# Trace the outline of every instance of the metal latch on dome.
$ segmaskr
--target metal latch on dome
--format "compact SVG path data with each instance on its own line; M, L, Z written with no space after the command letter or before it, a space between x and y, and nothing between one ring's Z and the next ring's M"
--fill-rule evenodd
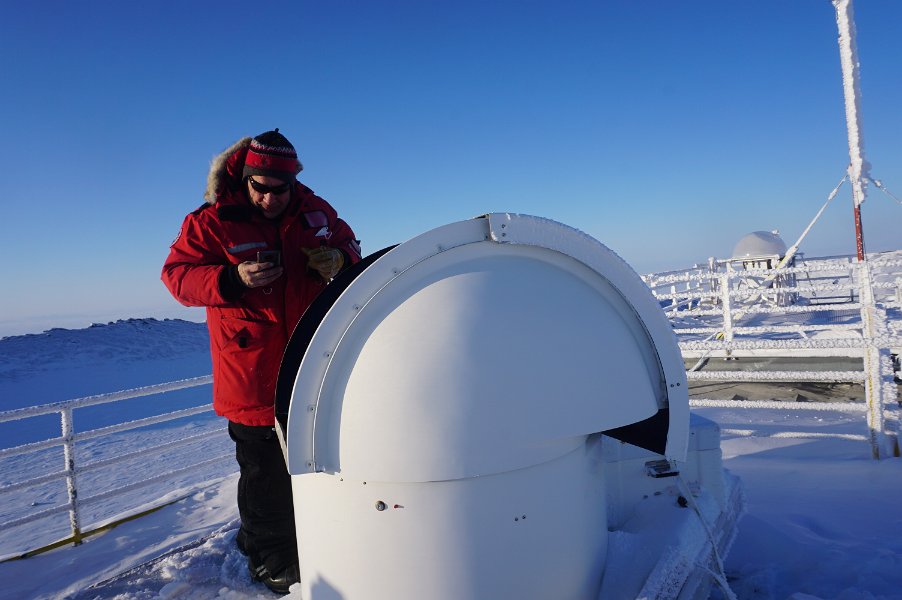
M679 472L671 462L665 459L647 461L645 464L646 470L646 474L650 477L659 478L679 476Z
M511 214L503 213L494 213L488 215L489 229L490 237L492 241L502 243L510 241L508 228L509 229L511 221Z

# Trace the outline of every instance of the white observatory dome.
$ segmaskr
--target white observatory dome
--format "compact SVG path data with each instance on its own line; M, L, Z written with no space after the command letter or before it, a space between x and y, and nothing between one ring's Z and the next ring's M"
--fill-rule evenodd
M771 232L765 231L756 231L748 234L741 239L734 248L732 257L735 259L741 259L776 256L783 257L787 250L787 245L780 236L777 230Z
M689 436L689 412L685 368L669 322L640 277L603 244L559 223L524 215L494 214L440 227L355 265L306 312L283 358L276 411L292 481L304 599L515 598L519 600L597 597L607 552L606 482L590 441L633 427L666 458L685 461Z

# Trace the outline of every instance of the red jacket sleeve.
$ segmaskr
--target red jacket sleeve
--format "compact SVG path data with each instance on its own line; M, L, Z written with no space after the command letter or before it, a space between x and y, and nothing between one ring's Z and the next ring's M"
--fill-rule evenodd
M362 258L360 245L352 229L343 219L339 218L336 211L329 203L303 184L299 184L300 192L306 197L307 209L325 216L330 234L326 243L329 246L341 250L349 261L346 265L354 264Z
M219 285L219 279L228 264L222 242L211 229L203 224L197 213L192 213L186 217L178 237L171 246L169 255L164 264L161 278L168 289L179 302L187 306L221 306L229 303L222 296Z
M361 260L361 249L358 241L349 225L343 219L337 218L332 228L333 232L332 236L329 241L329 245L342 251L351 262L346 264L353 264Z

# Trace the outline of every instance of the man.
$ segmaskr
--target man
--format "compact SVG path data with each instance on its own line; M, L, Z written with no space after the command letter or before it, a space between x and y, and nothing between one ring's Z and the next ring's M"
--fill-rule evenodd
M342 268L360 260L360 248L351 229L328 203L295 179L302 166L292 145L277 129L239 141L212 161L205 198L207 203L188 215L163 267L162 279L175 298L187 306L206 306L213 367L213 403L215 411L229 420L228 431L235 444L239 466L238 503L241 525L235 541L247 557L252 576L277 593L288 593L288 587L300 580L290 479L274 429L274 393L280 362L291 333L313 299Z

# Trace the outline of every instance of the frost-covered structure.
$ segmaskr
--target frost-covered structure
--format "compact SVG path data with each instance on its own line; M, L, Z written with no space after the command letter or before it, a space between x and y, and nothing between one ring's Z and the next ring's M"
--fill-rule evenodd
M738 241L733 250L732 262L741 262L743 267L760 269L764 268L771 269L776 267L785 256L787 251L787 246L777 230L772 231L755 231L744 236Z
M754 231L741 238L734 247L731 259L724 262L726 268L749 273L742 278L742 284L751 288L761 288L761 294L752 298L753 302L763 299L779 306L788 306L798 301L798 295L791 292L784 292L785 288L794 286L796 282L795 274L783 272L782 268L795 266L795 252L788 254L788 247L776 229L772 231Z
M718 426L701 418L690 424L685 368L669 322L644 282L612 251L579 231L545 219L511 214L492 214L438 228L365 260L333 283L304 316L287 350L277 392L276 413L294 489L303 598L519 598L548 598L705 597L740 512L738 484L721 470Z

